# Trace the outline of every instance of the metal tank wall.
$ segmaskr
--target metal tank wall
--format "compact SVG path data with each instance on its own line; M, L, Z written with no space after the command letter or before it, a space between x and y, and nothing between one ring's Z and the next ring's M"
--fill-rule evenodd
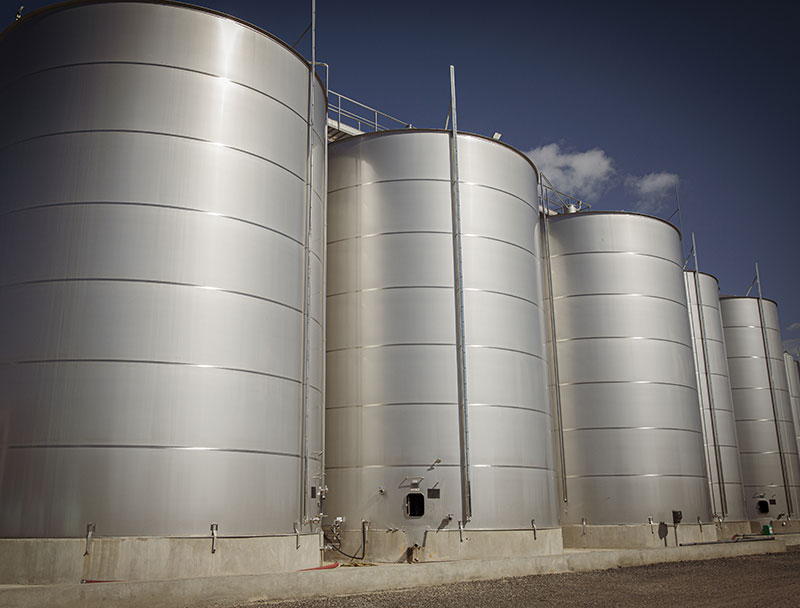
M551 217L549 223L553 297L563 431L567 498L561 523L630 524L672 520L672 510L682 510L684 522L710 521L709 491L678 231L670 224L657 218L629 213L587 212Z
M345 515L348 528L357 529L362 518L373 528L404 529L412 542L420 542L425 529L456 528L461 515L458 391L456 352L450 142L449 132L413 130L363 135L331 144L329 154L327 393L327 476L330 492L324 508L329 517ZM557 515L543 315L536 170L525 156L504 144L478 136L458 134L463 243L464 312L473 516L469 529L525 528L557 525ZM416 477L424 498L424 517L409 517L403 505Z
M718 281L713 275L685 270L684 275L686 286L701 412L706 456L711 494L712 512L722 518L737 521L746 520L743 488L736 427L720 310Z
M325 91L315 80L314 138L308 403L302 403L309 67L304 59L278 40L249 25L210 11L166 2L74 2L30 13L0 36L0 102L6 117L0 126L0 368L0 418L4 427L0 476L0 537L82 536L91 521L98 535L209 535L210 522L217 522L220 535L291 533L305 496L309 517L318 513L309 488L300 488L306 454L309 486L319 484L322 365L322 280L324 187Z
M750 519L768 517L776 519L782 512L786 518L796 516L800 498L800 465L786 372L776 303L765 299L761 300L763 307L760 311L759 298L741 297L722 297L721 308L739 444L747 513ZM759 510L760 505L768 511Z
M783 356L785 364L790 394L791 404L791 408L797 442L800 447L800 364L793 358L791 354L785 352Z

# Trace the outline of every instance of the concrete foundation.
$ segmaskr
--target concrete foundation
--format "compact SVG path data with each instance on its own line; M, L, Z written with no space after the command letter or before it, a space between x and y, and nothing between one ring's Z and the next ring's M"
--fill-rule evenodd
M411 543L402 530L368 530L364 561L378 563L420 562L517 557L530 557L563 553L563 546L560 527L551 529L527 530L426 530L422 546ZM341 533L341 550L348 554L361 557L362 537L361 532L345 531ZM325 559L335 561L348 561L347 557L335 551L326 551Z
M392 589L404 589L466 581L484 580L560 572L576 572L677 561L689 561L786 551L784 543L778 539L770 541L747 542L660 549L590 550L570 550L560 555L510 559L474 560L412 564L391 564L368 568L341 568L279 574L199 578L178 580L125 583L52 585L23 587L0 587L0 606L7 608L104 608L111 605L117 608L182 608L189 605L198 608L207 606L363 593Z
M64 583L79 583L83 580L98 581L135 581L286 572L321 566L320 536L316 534L305 535L250 538L218 538L213 554L211 538L126 537L120 538L96 538L91 541L88 555L84 555L86 544L85 539L0 539L0 584L19 584L34 585Z
M710 524L680 524L676 527L672 524L666 525L666 536L659 532L659 523L631 525L569 525L562 528L564 548L601 549L630 548L657 548L676 547L686 543L699 543L730 539L735 535L751 533L752 525L748 520L743 522L726 522Z

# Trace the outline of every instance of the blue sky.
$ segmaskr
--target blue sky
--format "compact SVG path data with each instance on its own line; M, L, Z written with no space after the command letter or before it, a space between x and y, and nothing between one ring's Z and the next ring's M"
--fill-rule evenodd
M696 233L701 269L718 276L723 293L744 294L753 278L755 260L760 264L765 296L778 300L785 344L795 353L800 347L800 282L797 270L800 248L800 204L797 200L800 128L800 3L764 2L756 6L725 2L520 2L494 1L426 2L411 0L401 3L319 0L317 8L317 56L331 65L330 88L421 127L443 127L449 103L449 64L457 66L459 129L488 135L501 131L504 141L531 155L556 186L591 202L596 209L642 210L667 218L675 208L674 185L679 186L685 236ZM204 0L203 5L238 16L293 44L310 22L310 1ZM1 0L0 23L12 21L21 0ZM50 3L25 1L26 12ZM297 48L308 56L310 35Z

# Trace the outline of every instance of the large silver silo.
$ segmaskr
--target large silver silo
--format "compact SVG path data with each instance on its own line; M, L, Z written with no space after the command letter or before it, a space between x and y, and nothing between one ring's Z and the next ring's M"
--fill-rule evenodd
M724 519L737 521L746 520L743 488L736 426L720 310L718 280L711 275L687 270L684 274L686 286L702 420L713 513Z
M412 130L363 135L331 144L329 165L327 401L327 476L330 493L324 510L330 517L343 516L353 530L364 518L372 529L400 529L421 545L424 529L455 528L462 516L461 458L454 288L454 252L451 207L451 134L443 131ZM458 134L463 253L463 290L468 398L468 474L471 479L472 517L468 529L526 528L557 525L554 472L542 294L536 170L524 155L501 143L478 136ZM421 510L408 508L412 500Z
M793 401L792 410L792 416L794 420L794 427L797 440L798 452L800 452L800 361L793 361L789 368L794 369L794 376L788 368L786 371L790 378L795 378L797 381L797 400ZM786 359L786 355L784 353L784 360ZM792 390L790 385L788 390Z
M791 403L791 408L797 442L800 449L800 363L794 359L792 355L785 352L784 359L788 381Z
M0 462L0 537L81 537L91 521L99 536L208 535L213 521L222 535L291 533L320 512L316 502L321 444L322 328L325 91L301 56L266 32L212 11L170 2L71 2L33 12L8 28L0 38L0 105L5 115L0 128L0 419L5 427ZM311 97L314 101L313 132L309 133Z
M796 517L800 504L800 464L780 332L777 304L771 300L747 297L723 297L720 301L738 435L747 513L750 519L788 517Z
M682 510L684 521L711 520L708 483L682 263L679 232L670 224L657 218L630 213L588 212L551 217L549 223L553 305L565 460L566 502L562 523L621 524L672 521L672 510Z

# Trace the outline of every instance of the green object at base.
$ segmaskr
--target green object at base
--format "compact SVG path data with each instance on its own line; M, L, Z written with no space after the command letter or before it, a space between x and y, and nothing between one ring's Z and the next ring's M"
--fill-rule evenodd
M765 535L773 535L773 529L771 524L766 524L762 526L762 534Z

